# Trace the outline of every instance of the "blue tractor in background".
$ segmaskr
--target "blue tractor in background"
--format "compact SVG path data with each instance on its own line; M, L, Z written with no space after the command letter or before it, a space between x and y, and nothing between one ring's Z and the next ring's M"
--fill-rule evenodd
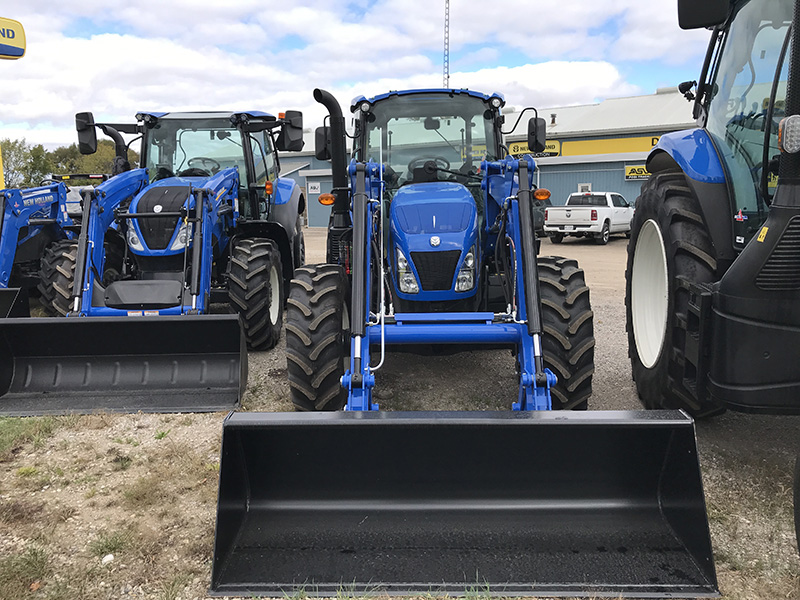
M48 247L61 241L74 238L78 229L76 214L68 212L67 196L69 190L63 182L52 182L33 188L0 190L0 218L3 222L0 226L0 288L15 287L33 288L39 284L40 259Z
M346 587L349 593L460 595L474 583L507 595L714 596L717 590L692 421L684 412L587 412L594 367L593 316L583 272L572 259L538 256L536 209L549 193L533 186L534 159L509 157L502 140L504 97L456 89L398 91L353 101L354 149L348 165L344 121L338 101L328 92L316 89L314 98L329 110L329 124L317 130L317 158L332 160L333 193L319 199L332 206L326 263L296 268L287 300L286 337L289 384L296 413L233 413L224 421L216 534L211 591L228 595L292 595L308 588L327 597ZM430 351L432 346L455 352L483 348L510 350L518 367L518 393L505 412L381 411L373 400L386 350L399 347ZM544 150L545 122L536 116L528 122L528 145L533 153Z
M279 177L278 150L295 151L302 148L302 113L293 110L279 117L260 112L140 113L136 125L96 124L91 112L76 115L80 152L87 154L97 151L96 127L114 139L117 150L113 177L83 192L80 235L53 247L42 259L42 284L52 288L51 307L68 324L32 319L3 326L9 357L16 363L3 386L0 411L17 414L95 410L212 410L237 406L246 382L246 346L253 349L271 349L280 337L286 285L294 269L305 262L302 227L303 195L294 180ZM130 169L123 133L141 135L141 168ZM226 303L235 314L210 314L214 303ZM62 368L66 358L77 353L84 357L67 371ZM63 344L53 340L53 327L65 328ZM133 332L126 338L118 337L121 327ZM120 400L114 400L112 391L119 390ZM184 366L174 356L185 356Z

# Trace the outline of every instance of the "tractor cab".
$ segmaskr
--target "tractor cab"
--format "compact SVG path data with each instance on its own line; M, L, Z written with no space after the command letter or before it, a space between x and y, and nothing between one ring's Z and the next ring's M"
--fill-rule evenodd
M385 226L387 248L386 257L392 273L394 303L402 310L412 312L451 309L477 310L482 298L478 293L486 223L494 221L499 207L487 205L482 187L481 165L484 160L495 161L502 155L499 110L504 103L502 96L495 94L490 96L466 90L414 90L406 92L392 92L372 98L357 97L350 108L356 117L356 161L382 165L383 199L391 205L382 213L388 221Z

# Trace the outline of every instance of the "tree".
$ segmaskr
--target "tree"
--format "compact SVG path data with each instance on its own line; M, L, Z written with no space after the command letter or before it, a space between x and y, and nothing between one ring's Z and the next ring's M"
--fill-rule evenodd
M0 149L2 153L4 178L7 188L24 187L34 187L39 185L50 173L52 169L48 153L41 144L32 146L26 143L25 139L19 140L1 139L0 144Z
M16 188L35 187L39 185L52 174L73 174L77 173L98 174L111 174L113 161L115 154L115 145L110 139L99 140L96 154L81 155L76 144L60 147L48 152L41 144L35 145L28 144L25 139L20 140L2 139L0 145L6 188ZM139 158L138 153L129 150L129 159L132 168L136 168ZM93 183L89 180L81 181L75 180L69 182L77 185Z

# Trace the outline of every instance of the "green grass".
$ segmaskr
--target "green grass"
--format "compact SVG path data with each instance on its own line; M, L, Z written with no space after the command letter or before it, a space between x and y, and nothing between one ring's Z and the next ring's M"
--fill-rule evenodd
M104 531L99 534L98 537L89 544L89 550L92 554L101 558L108 554L114 554L125 548L129 544L131 537L130 531L126 530L120 530L118 531Z
M27 596L31 585L37 582L41 582L51 573L51 569L48 555L44 550L34 547L28 547L24 551L0 558L0 598L21 598Z
M0 460L4 459L17 448L26 443L31 442L36 446L53 434L61 424L60 419L53 417L30 417L24 418L0 417Z
M172 430L169 429L165 430L160 430L155 433L154 437L158 440L164 439L170 432Z

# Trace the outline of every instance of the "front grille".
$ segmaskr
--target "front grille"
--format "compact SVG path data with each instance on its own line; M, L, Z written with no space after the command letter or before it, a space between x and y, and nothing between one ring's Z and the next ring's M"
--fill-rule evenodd
M756 277L756 285L761 289L767 291L786 291L800 289L800 218L794 217L790 221L781 238L770 256Z
M411 258L415 266L420 279L420 284L423 291L439 291L451 289L457 264L461 254L459 250L452 251L426 252L411 252Z
M188 198L189 186L166 186L153 188L146 191L136 204L136 213L155 213L154 207L158 205L162 207L158 212L179 212ZM152 250L163 250L167 248L179 221L179 217L154 217L138 219L138 224L147 247Z

